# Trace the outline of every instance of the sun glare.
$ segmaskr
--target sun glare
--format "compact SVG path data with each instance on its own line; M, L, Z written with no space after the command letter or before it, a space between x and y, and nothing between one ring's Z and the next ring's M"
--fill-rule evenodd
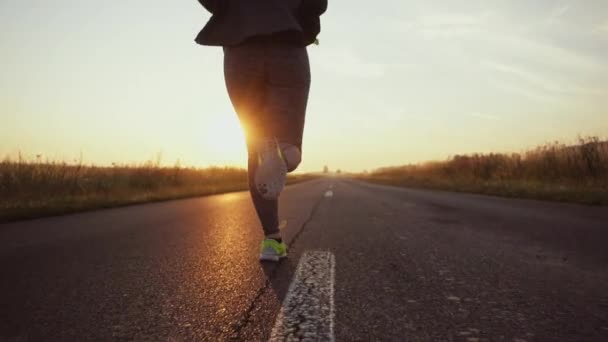
M244 137L236 115L232 114L215 115L210 121L205 132L204 146L207 153L206 159L212 164L218 165L241 166L245 164L247 155Z

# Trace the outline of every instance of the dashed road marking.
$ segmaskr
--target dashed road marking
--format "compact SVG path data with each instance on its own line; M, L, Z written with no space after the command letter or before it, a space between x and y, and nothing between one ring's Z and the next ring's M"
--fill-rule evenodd
M309 251L304 253L300 260L294 277L277 318L269 341L299 341L303 340L318 341L335 341L334 334L334 292L335 270L335 259L332 253L324 251Z
M333 191L331 190L327 190L325 193L325 197L333 197Z

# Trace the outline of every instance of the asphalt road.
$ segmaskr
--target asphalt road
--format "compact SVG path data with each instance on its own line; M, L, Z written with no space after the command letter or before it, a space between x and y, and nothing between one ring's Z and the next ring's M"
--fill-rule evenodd
M608 208L498 198L486 196L394 188L329 177L288 187L281 199L281 217L288 221L284 231L290 246L290 257L277 265L262 265L256 260L262 235L247 192L129 207L0 225L0 341L35 341L138 340L168 341L267 340L283 315L278 315L286 297L291 298L292 308L304 307L324 314L298 314L293 323L304 329L327 323L322 336L308 336L311 340L333 338L338 341L608 341ZM312 302L287 294L293 292L324 295ZM298 266L306 252L322 256L310 259L308 266ZM295 277L296 273L314 273L319 280ZM305 287L323 283L319 291Z

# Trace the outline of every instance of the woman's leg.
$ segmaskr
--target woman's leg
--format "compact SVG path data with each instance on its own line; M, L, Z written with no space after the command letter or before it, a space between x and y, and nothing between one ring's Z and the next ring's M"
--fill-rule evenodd
M249 186L252 200L266 236L272 236L279 233L278 222L278 199L265 200L257 190L254 180L258 164L258 147L263 139L272 136L271 125L265 111L266 92L265 45L259 44L247 44L235 47L225 47L224 52L224 66L225 80L228 93L245 133L248 152L248 170Z
M266 236L275 237L280 236L278 225L278 199L270 200L263 198L257 190L254 182L258 163L258 147L263 139L276 138L287 156L287 151L294 147L301 153L306 108L310 84L310 68L306 48L263 43L257 43L225 48L224 68L227 89L231 100L245 131L248 150L248 163L249 183L252 199ZM300 159L296 154L295 162L287 167L291 170L295 169Z
M286 45L275 45L268 49L268 71L267 69L265 111L272 122L272 133L278 140L287 164L288 171L293 171L301 161L301 154L306 111L311 80L309 60L306 48Z
M280 241L281 237L279 228L278 211L278 199L265 199L258 191L255 184L255 176L258 165L258 153L254 146L248 149L248 175L249 187L252 200L258 216L263 227L264 233L267 238L274 238Z

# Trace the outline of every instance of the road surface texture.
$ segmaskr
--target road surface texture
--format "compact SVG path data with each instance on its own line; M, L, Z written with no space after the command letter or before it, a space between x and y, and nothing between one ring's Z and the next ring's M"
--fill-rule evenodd
M0 225L0 341L68 341L111 340L160 341L283 340L291 336L309 340L376 341L608 341L608 208L378 186L340 178L324 178L288 187L282 197L281 217L288 221L284 231L291 248L289 258L276 265L261 265L257 260L261 232L248 195L244 192L107 210Z

